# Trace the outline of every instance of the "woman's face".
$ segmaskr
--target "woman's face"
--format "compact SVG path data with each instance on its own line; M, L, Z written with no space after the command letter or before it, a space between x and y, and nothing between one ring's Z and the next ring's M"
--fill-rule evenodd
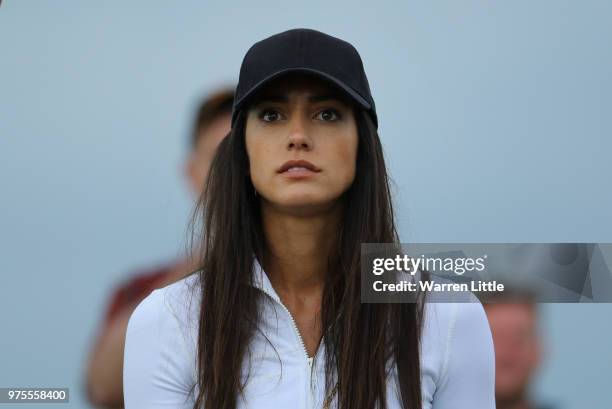
M325 82L309 76L284 76L270 83L248 109L245 133L247 151L250 163L250 176L257 191L268 204L284 210L302 213L312 213L332 206L352 183L354 179L358 144L358 134L352 106L332 87Z

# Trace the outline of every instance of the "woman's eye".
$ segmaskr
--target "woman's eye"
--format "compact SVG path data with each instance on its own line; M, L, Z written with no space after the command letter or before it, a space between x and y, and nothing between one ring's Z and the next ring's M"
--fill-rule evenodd
M321 111L317 114L317 118L322 120L325 121L334 121L339 119L340 118L340 114L334 109L326 109Z
M276 121L280 119L280 115L277 111L268 109L261 111L260 117L263 121L267 122L271 122Z

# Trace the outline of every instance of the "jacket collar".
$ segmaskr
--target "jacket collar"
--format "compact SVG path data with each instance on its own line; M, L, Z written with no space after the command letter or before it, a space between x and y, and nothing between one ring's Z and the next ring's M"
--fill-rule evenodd
M275 290L272 285L267 275L263 269L257 258L254 258L253 279L253 286L261 290L270 296L276 301L282 304L280 298Z

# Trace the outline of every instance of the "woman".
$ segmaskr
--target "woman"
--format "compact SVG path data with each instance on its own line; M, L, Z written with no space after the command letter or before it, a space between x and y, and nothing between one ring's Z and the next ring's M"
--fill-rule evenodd
M153 293L140 304L130 319L125 349L124 394L126 408L334 408L351 409L379 408L494 409L492 337L480 303L450 304L361 304L360 299L360 243L398 243L386 170L377 130L378 118L359 54L349 43L313 30L299 29L284 32L255 43L242 62L232 118L232 130L220 146L212 165L207 188L195 212L203 217L202 260L198 273Z

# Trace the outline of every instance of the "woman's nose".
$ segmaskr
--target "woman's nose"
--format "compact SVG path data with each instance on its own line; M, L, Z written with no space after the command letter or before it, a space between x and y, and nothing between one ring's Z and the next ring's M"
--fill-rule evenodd
M292 115L292 118L289 124L289 136L287 142L287 150L311 150L313 146L313 141L309 136L307 127L305 122L306 120L300 115Z

